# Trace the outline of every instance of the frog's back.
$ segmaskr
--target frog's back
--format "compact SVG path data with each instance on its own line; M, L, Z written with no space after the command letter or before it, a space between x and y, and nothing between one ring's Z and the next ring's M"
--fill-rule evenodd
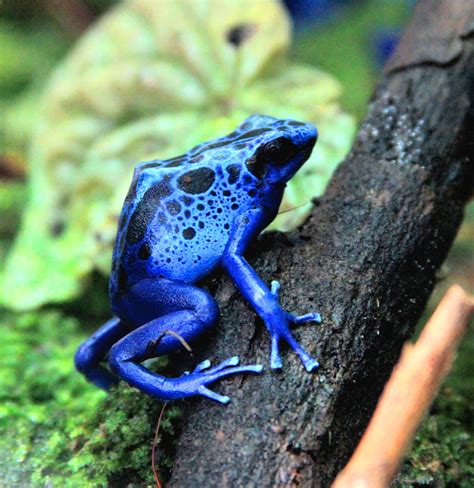
M269 141L293 131L297 134L304 129L305 124L262 116L252 116L233 132L224 137L207 142L195 147L185 154L169 160L144 162L137 166L129 193L126 198L120 219L117 239L114 251L110 288L112 303L134 284L143 279L160 277L192 283L201 279L211 272L220 262L236 217L250 207L263 206L272 214L276 214L281 199L284 183L277 188L264 186L255 159L256 151Z
M223 138L208 142L194 148L183 156L163 161L153 161L142 163L136 168L131 186L122 211L114 254L110 288L111 295L120 294L130 286L144 278L162 277L190 282L195 282L210 273L220 262L235 217L253 202L257 191L255 179L247 173L240 150L252 151L252 146L258 144L258 135L264 133L266 129L251 129L240 132L236 131Z

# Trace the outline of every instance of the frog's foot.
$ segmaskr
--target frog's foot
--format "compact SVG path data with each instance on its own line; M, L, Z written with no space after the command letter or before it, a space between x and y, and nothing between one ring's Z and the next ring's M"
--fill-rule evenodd
M187 372L176 378L167 378L150 371L130 357L130 350L127 346L127 341L121 340L112 348L109 360L112 368L117 374L131 385L160 400L167 401L186 398L197 395L206 397L223 404L228 404L231 398L216 393L208 388L209 385L224 378L235 374L250 373L260 373L264 370L262 365L249 365L239 366L239 358L234 356L213 367L208 360L202 362L191 372Z
M187 372L179 378L166 380L170 385L174 384L176 392L182 392L182 397L189 396L200 395L223 404L229 403L230 399L228 396L221 395L211 390L206 386L228 376L236 374L249 373L260 373L264 370L262 365L251 365L239 366L239 356L234 356L211 368L210 360L206 360L196 366L196 367L191 373Z
M304 365L305 369L309 372L315 371L319 366L319 362L311 357L298 343L292 334L289 328L289 324L299 324L312 321L319 323L321 322L321 317L319 313L313 312L298 316L285 312L287 321L279 322L270 329L271 333L271 368L275 370L282 369L283 363L280 355L279 346L282 339L297 353ZM271 282L271 293L274 297L279 298L280 283L275 280Z
M198 373L210 368L211 367L211 363L209 359L206 359L197 365L192 372L193 373Z

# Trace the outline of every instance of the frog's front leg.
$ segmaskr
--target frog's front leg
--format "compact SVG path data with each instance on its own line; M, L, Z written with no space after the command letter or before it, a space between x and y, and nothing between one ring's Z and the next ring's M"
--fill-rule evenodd
M237 218L223 256L223 264L231 277L242 294L264 321L271 335L271 369L282 369L282 364L279 349L281 339L285 340L299 356L308 372L318 369L319 363L305 352L295 339L290 329L290 323L300 323L311 320L320 321L319 314L308 314L298 317L288 313L282 309L278 302L278 295L279 283L272 284L272 291L268 288L245 259L243 255L250 242L257 237L269 221L269 217L263 209L257 208L248 211Z

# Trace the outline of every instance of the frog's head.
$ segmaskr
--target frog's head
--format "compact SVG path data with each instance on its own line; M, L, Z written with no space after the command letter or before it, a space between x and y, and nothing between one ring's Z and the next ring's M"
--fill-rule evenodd
M266 116L254 115L245 121L243 125L251 125L254 131L262 130L252 146L245 163L250 173L265 184L269 186L277 184L285 184L309 158L317 138L317 130L313 125L292 120L276 119Z

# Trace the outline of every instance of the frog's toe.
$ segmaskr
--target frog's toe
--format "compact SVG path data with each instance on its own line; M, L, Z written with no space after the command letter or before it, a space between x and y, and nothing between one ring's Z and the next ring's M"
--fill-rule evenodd
M308 356L309 357L304 358L302 357L301 359L305 368L307 372L311 372L316 371L319 367L320 365L318 361Z
M311 312L306 314L305 314L297 316L298 315L289 314L289 320L296 325L308 322L312 322L321 323L321 316L319 313L315 312Z
M233 357L210 369L203 373L203 384L209 384L213 382L221 379L228 376L236 374L249 373L255 373L260 374L263 370L263 365L242 365L240 366L234 365L236 361L236 357Z
M193 385L199 385L195 391L194 389L194 394L201 395L223 404L229 403L230 399L229 397L221 395L210 390L207 386L226 377L237 374L248 373L260 373L264 370L262 365L250 365L238 366L239 359L236 355L224 361L220 364L203 372L192 375L194 378L189 377Z
M278 371L283 369L283 363L281 358L279 354L275 355L272 355L270 361L270 366L272 370L274 370Z
M274 280L271 283L271 294L277 298L279 298L279 291L281 287L280 283L278 281Z
M193 373L198 373L210 368L211 364L210 360L208 358L200 363L194 368Z
M229 403L230 401L230 397L223 395L217 393L211 390L204 386L201 386L198 390L198 394L205 397L218 402L225 405Z
M281 370L283 367L283 363L280 355L279 348L279 339L278 335L274 334L272 338L271 352L270 361L270 365L272 370Z
M245 365L239 366L240 361L238 356L234 356L222 362L218 365L211 369L206 372L208 374L218 373L221 372L223 376L240 373L260 373L264 370L262 365Z
M307 372L312 372L316 370L319 366L319 362L310 356L299 344L292 336L288 341L291 348L296 352L304 366Z
M231 357L221 362L217 367L220 369L222 369L231 366L238 366L240 362L240 359L238 355Z
M319 362L311 357L301 346L292 334L290 329L283 330L280 334L276 332L272 334L271 361L271 369L282 369L282 363L279 351L280 340L284 340L299 357L305 368L309 372L315 371L319 366Z
M210 373L218 372L227 368L231 367L238 366L240 361L239 356L234 356L232 357L227 359L223 361L208 371Z

